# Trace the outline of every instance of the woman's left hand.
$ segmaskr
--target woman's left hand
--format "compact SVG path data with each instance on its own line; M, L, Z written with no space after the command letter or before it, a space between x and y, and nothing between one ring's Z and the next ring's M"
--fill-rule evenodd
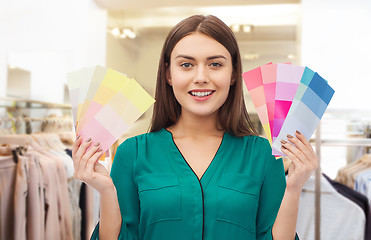
M281 150L292 162L288 170L287 185L288 190L296 191L300 193L304 185L311 175L314 170L318 168L318 159L311 145L304 135L297 131L296 130L295 137L288 134L287 138L292 144L283 140L281 142L282 146Z

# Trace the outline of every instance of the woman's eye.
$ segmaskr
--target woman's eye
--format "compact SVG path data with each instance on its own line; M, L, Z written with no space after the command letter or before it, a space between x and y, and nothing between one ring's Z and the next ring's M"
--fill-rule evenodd
M190 63L182 63L181 66L185 68L189 68L193 65Z
M217 62L214 62L209 65L213 67L218 67L222 66L222 64Z

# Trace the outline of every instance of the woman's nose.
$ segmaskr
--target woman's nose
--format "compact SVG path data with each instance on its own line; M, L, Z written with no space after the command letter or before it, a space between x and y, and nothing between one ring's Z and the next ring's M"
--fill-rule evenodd
M199 66L198 68L197 66L196 75L195 73L194 81L192 82L200 84L201 83L207 83L209 82L209 78L207 70L204 66Z

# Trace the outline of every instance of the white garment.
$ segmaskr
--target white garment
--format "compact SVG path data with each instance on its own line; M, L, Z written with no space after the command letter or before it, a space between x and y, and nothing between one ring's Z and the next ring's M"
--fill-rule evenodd
M354 189L367 197L369 201L369 205L371 206L371 169L366 171L365 171L358 174L356 178L355 183Z
M68 156L66 152L62 151L49 150L49 152L53 154L62 159L63 159L66 171L67 179L69 179L73 178L74 171L74 167L72 158L69 155Z
M355 203L337 192L327 180L321 175L321 198L320 227L321 229L320 234L321 240L364 240L365 228L365 223L366 219L364 211ZM300 239L311 240L315 240L315 177L312 175L303 188L299 202L299 206L297 226L297 232Z
M82 216L81 209L79 205L80 192L82 181L78 180L73 177L74 171L73 159L64 151L58 151L50 150L49 152L64 160L64 164L66 169L66 173L68 182L68 189L71 215L72 229L74 240L81 240L81 226ZM99 205L98 210L99 212Z

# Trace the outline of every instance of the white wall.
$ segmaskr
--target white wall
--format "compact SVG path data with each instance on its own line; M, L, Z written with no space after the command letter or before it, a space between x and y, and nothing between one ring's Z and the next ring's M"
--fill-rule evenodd
M30 1L13 0L0 3L0 37L1 41L0 48L0 96L5 96L7 72L7 64L11 64L31 72L31 99L50 102L63 103L64 97L64 87L66 80L66 73L75 69L99 64L105 65L106 39L106 11L98 8L91 0L83 0L75 1L71 0L59 1L36 0Z
M302 64L311 68L325 78L334 89L335 93L329 108L360 109L371 109L371 96L370 92L371 86L370 68L371 58L371 1L367 0L302 0L302 28L301 32L302 42Z
M26 98L30 98L30 88L31 90L30 83L30 73L27 71L22 70L17 68L18 69L9 69L8 72L7 91L7 95L11 97Z
M108 67L125 74L129 77L132 77L138 80L136 74L136 66L138 54L139 44L136 40L127 40L132 44L123 44L115 38L109 33L107 33L107 45L106 66Z
M123 73L135 79L150 95L154 96L158 65L161 51L166 35L160 34L154 34L150 36L141 36L135 39L126 39L122 40L115 38L110 34L107 34L107 66L115 70Z
M7 64L6 51L5 53L4 49L0 49L0 96L5 96L6 94L7 85L6 87L7 80ZM3 41L1 39L0 41L0 46ZM1 109L0 112L1 114Z

